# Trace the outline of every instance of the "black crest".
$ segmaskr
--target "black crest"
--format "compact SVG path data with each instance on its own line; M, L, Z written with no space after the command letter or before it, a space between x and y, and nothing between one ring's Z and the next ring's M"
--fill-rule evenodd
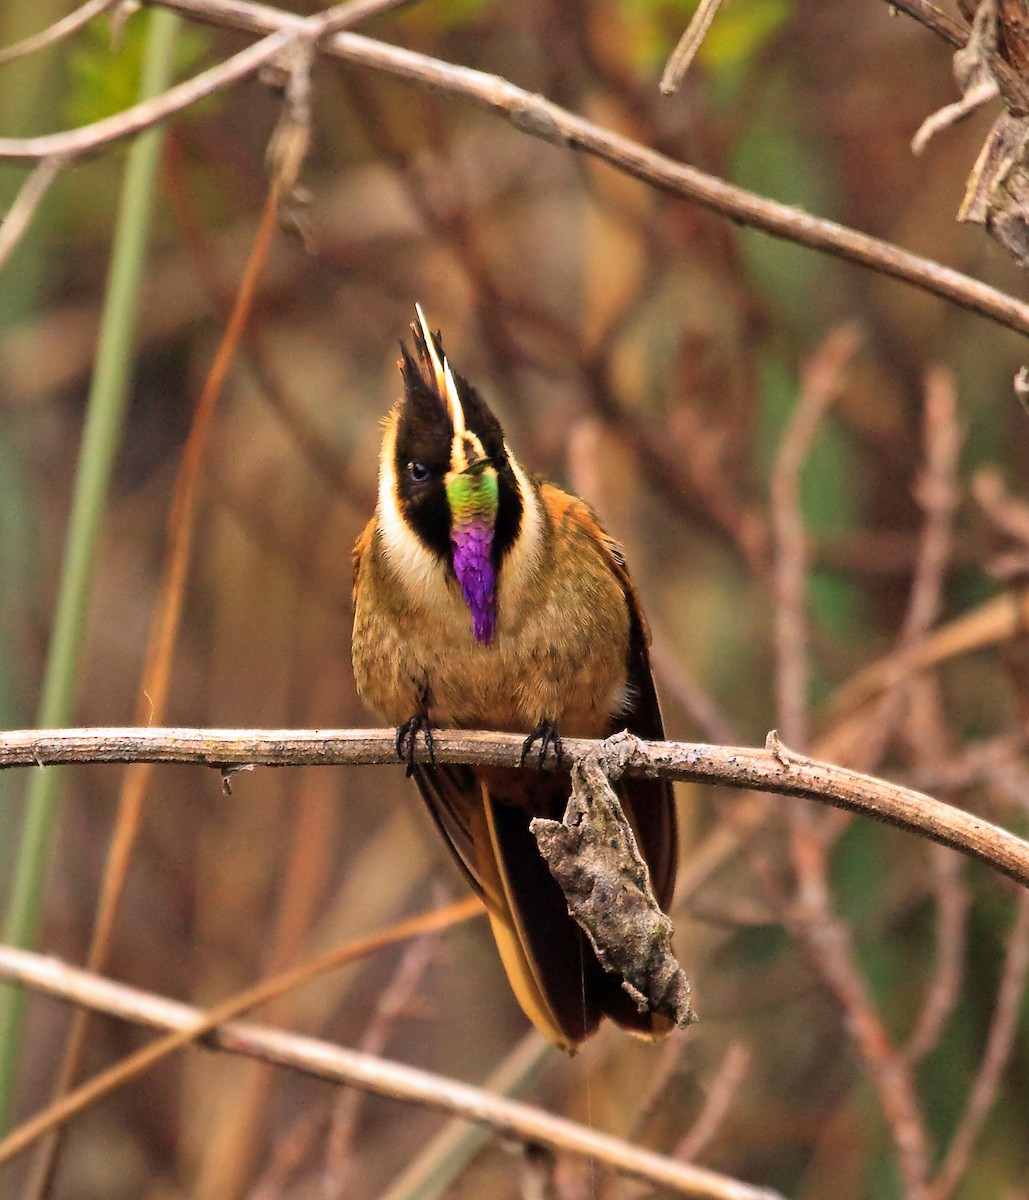
M432 359L418 323L412 325L415 351L414 355L402 341L400 367L405 392L399 408L394 458L399 504L405 519L427 547L440 557L450 561L451 517L443 481L451 465L454 426L445 395L440 394ZM452 371L463 413L465 428L476 435L498 475L499 502L492 554L497 567L517 537L521 524L522 498L506 452L502 425L474 387L459 373ZM440 334L430 335L440 363L445 357Z

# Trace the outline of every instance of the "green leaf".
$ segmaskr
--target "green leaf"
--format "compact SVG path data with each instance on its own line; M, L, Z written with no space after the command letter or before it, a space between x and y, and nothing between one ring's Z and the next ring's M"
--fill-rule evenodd
M147 34L146 12L140 9L125 22L116 40L112 40L112 29L109 19L100 18L87 25L69 57L68 68L72 86L66 96L64 114L66 123L73 126L86 125L113 115L130 107L138 101ZM187 26L181 30L175 55L174 76L178 77L189 72L204 56L209 46L209 35L195 27Z

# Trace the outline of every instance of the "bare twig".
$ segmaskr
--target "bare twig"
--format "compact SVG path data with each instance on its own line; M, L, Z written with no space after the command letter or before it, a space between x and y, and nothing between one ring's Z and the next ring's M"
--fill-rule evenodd
M462 95L506 117L520 129L546 141L584 151L657 188L701 204L737 222L876 270L924 289L1024 333L1029 333L1029 305L932 261L915 256L891 244L755 194L651 150L496 77L446 64L353 34L339 34L325 45L341 59L376 68L431 88ZM162 0L171 8L198 0Z
M922 154L933 137L965 119L999 94L999 86L992 77L980 81L972 86L959 100L943 107L926 118L912 138L911 147L912 153L917 156Z
M999 471L994 468L983 468L974 475L972 487L973 495L987 517L1002 533L1029 548L1029 503L1010 494Z
M1029 333L1029 305L937 263L909 253L896 246L747 191L645 147L574 114L497 76L458 66L352 33L340 32L321 38L319 49L342 60L388 73L411 83L470 100L511 121L518 129L546 141L588 153L670 194L690 199L745 225L842 258L913 285L1023 333ZM256 69L295 36L311 36L310 19L242 0L155 0L166 7L211 24L258 33L278 32L284 39L269 50L267 39L246 51L229 62L212 70L226 73L222 82L213 82L209 71L157 100L158 110L134 108L83 130L29 139L0 139L0 158L30 160L59 152L84 153L114 139L130 135Z
M687 1161L695 1161L716 1134L749 1068L751 1055L746 1046L741 1042L734 1042L729 1048L720 1066L707 1086L706 1100L703 1108L687 1133L675 1147L675 1157Z
M913 1063L920 1062L936 1045L960 998L968 922L969 895L960 870L960 862L942 847L931 847L930 859L936 903L934 971L922 1006L904 1052L906 1058Z
M924 431L925 461L916 484L916 498L925 515L909 602L901 637L902 646L908 646L925 636L938 616L944 577L951 550L954 516L960 500L957 477L962 438L957 413L957 397L952 373L944 366L936 366L927 372L925 384Z
M341 30L352 27L372 17L383 13L412 5L418 0L348 0L337 4L309 19L315 30L315 38L323 38Z
M935 1048L960 998L965 968L970 897L963 875L963 862L941 847L931 847L929 865L932 874L931 887L935 902L933 971L927 986L922 1004L903 1052L908 1063L919 1063ZM904 734L916 767L945 760L951 739L943 715L937 682L934 676L922 676L908 684L909 701L904 718Z
M0 159L29 162L60 156L71 158L92 154L110 143L133 135L153 126L205 98L257 72L261 66L277 57L299 35L291 27L273 33L221 63L151 99L143 101L115 115L74 130L21 139L0 138Z
M404 1102L418 1104L488 1126L496 1132L522 1142L534 1142L560 1152L591 1158L617 1172L683 1195L712 1200L778 1200L778 1194L715 1172L666 1158L566 1119L448 1078L310 1038L249 1023L233 1022L208 1028L208 1014L187 1005L98 977L45 956L0 946L0 975L56 997L155 1028L173 1031L183 1043L191 1042L203 1027L206 1045L259 1058L338 1083L344 1083Z
M896 730L897 720L909 698L912 682L919 673L914 664L938 614L953 540L953 525L960 498L957 477L962 437L957 415L957 400L953 376L947 368L937 365L926 374L924 397L923 424L924 461L915 484L915 495L924 515L908 602L896 652L901 661L907 660L909 667L894 676L865 727L866 760L855 765L870 767L876 762Z
M209 436L214 409L253 302L264 261L275 232L279 184L273 178L265 203L264 212L229 321L200 397L175 482L168 524L168 541L158 602L153 614L135 718L140 721L163 720L190 561L195 512L195 494ZM86 962L87 968L99 972L105 968L124 885L142 820L143 804L152 773L152 764L133 763L124 774L120 791L116 824L107 853ZM87 1013L79 1012L71 1023L53 1093L55 1099L68 1090L78 1072L87 1035ZM45 1195L60 1150L56 1136L43 1142L34 1172L33 1195Z
M733 482L731 465L726 460L727 439L723 430L713 427L708 418L684 405L675 413L670 429L675 433L674 458L679 470L684 474L718 527L728 532L754 576L761 580L770 567L769 534L764 515L742 497ZM654 461L655 454L647 457L648 465Z
M917 791L832 764L760 749L671 742L650 742L616 734L616 741L632 743L619 754L626 772L798 796L866 815L950 846L989 865L1024 886L1029 886L1029 844L1007 831ZM0 768L67 763L140 761L221 766L377 765L395 764L395 730L233 730L129 727L84 729L12 731L0 734ZM519 767L524 737L515 734L434 730L435 762ZM563 739L566 759L581 759L604 743L573 738ZM414 760L428 763L428 750L419 742Z
M910 1061L919 1062L934 1048L959 1000L964 977L969 915L971 899L964 875L964 863L942 848L934 847L928 859L932 874L931 887L935 901L935 955L934 970L905 1052ZM907 686L909 700L903 723L904 740L916 774L948 761L954 739L948 724L938 679L932 674L915 677Z
M890 1038L857 963L848 929L834 911L827 874L828 866L824 844L796 822L791 846L798 882L798 909L802 917L794 923L796 934L846 1015L846 1023L876 1091L896 1148L900 1173L908 1194L919 1195L928 1181L930 1165L930 1143L913 1073L911 1053L899 1051ZM956 503L955 477L960 440L955 413L955 397L949 376L937 370L926 383L926 467L919 481L919 500L926 512L918 563L900 645L906 650L926 631L936 614L950 544L951 522ZM951 994L942 988L929 997L937 1002L917 1032L922 1040L935 1034L940 1010ZM880 706L879 719L887 710L892 714L907 695L907 677L901 677ZM880 719L873 724L885 730L889 723ZM802 550L792 555L800 560Z
M61 133L47 133L35 138L0 138L0 157L29 163L39 158L76 157L93 154L107 145L145 130L253 74L295 42L314 42L331 30L353 24L375 12L396 6L398 0L354 0L350 4L338 5L312 17L294 17L273 22L269 36L192 78L149 100L145 100L103 120ZM265 12L280 16L271 8Z
M1023 893L1019 898L1015 925L1010 935L1005 964L985 1050L965 1109L938 1174L929 1191L932 1200L944 1200L953 1190L967 1168L968 1160L996 1097L1003 1071L1011 1055L1023 996L1029 971L1029 895Z
M324 33L324 28L344 23L343 9L305 18L241 0L158 0L165 7L217 25L273 35L159 97L78 130L24 139L0 138L0 158L29 161L61 154L76 156L93 152L110 142L138 132L250 74L280 53L294 38L319 39L319 49L344 60L377 69L417 84L467 98L507 118L525 133L593 155L658 188L706 206L738 222L845 259L909 283L1024 333L1029 333L1029 305L937 263L903 251L899 247L757 195L643 147L493 75L460 67L348 32ZM359 16L382 6L361 3Z
M359 1049L366 1054L381 1055L396 1021L410 1005L415 992L427 969L437 948L435 939L425 936L411 943L403 953L389 984L381 994L359 1044ZM348 1194L348 1152L352 1146L362 1095L358 1089L346 1089L338 1095L331 1118L321 1189L322 1200L338 1200Z
M31 221L40 203L65 164L64 160L57 155L41 159L22 186L0 225L0 269L4 264Z
M704 38L718 10L726 0L701 0L698 5L687 27L673 51L664 70L659 85L660 91L666 95L674 94L678 89Z
M1029 594L1019 589L1011 589L995 596L954 620L938 628L908 649L894 652L860 670L839 689L832 701L837 723L874 701L878 696L911 673L924 671L937 664L985 647L1002 644L1017 636L1029 620Z
M28 161L58 157L76 157L91 154L112 142L138 133L257 72L263 65L275 59L289 46L298 42L315 42L329 32L355 23L374 13L396 5L400 0L353 0L314 16L274 22L269 35L225 61L170 89L162 95L139 103L113 116L74 130L27 138L0 138L0 159Z
M969 33L968 29L926 0L887 0L891 8L910 16L937 34L956 48L960 48L967 44Z
M193 1022L174 1026L174 1031L144 1047L48 1105L42 1112L22 1124L0 1141L0 1163L8 1161L50 1131L60 1127L73 1116L175 1052L209 1034L217 1027L247 1011L276 999L318 976L361 958L384 947L436 929L445 928L478 915L482 910L478 896L439 908L399 922L389 928L333 948L298 966L269 977L204 1012L198 1012ZM43 960L66 972L74 970L50 960ZM99 980L99 976L86 972L75 973L88 979Z
M850 931L833 910L828 885L825 859L816 838L794 838L791 845L798 878L798 893L795 911L787 915L787 922L845 1014L846 1027L866 1069L896 1149L899 1172L907 1195L919 1196L928 1179L930 1160L929 1140L912 1069L893 1044L855 959Z
M665 694L676 699L703 735L716 741L729 742L734 736L732 725L714 698L698 681L683 661L671 639L652 620L652 660Z
M327 1125L328 1115L322 1107L304 1111L284 1132L277 1133L270 1162L251 1189L246 1194L246 1200L280 1200L285 1195L290 1174L297 1169L308 1153L315 1139Z
M841 389L843 372L860 345L861 337L856 325L846 325L831 333L817 353L804 365L802 389L776 459L771 480L771 507L775 546L776 638L777 662L776 678L779 724L786 742L801 749L807 744L809 630L806 611L806 586L809 557L801 507L800 476L821 421Z
M56 43L64 38L72 35L96 17L118 4L121 0L88 0L78 8L39 32L0 50L0 66L21 57L29 55Z
M354 496L355 484L343 453L314 426L306 409L295 394L280 383L260 331L259 314L252 313L243 335L248 364L260 385L262 395L281 418L312 468L317 471L332 489L345 494L362 508L374 506L374 493ZM192 251L192 259L200 279L225 322L229 320L236 287L229 288L223 266L218 260L217 248L203 219L181 143L172 141L166 149L165 162L169 204ZM222 473L212 473L207 482L209 488L228 493L231 486ZM251 525L267 515L251 511L244 520ZM304 570L304 564L294 564L293 570ZM312 591L318 594L325 589L316 586ZM223 494L223 503L234 503Z

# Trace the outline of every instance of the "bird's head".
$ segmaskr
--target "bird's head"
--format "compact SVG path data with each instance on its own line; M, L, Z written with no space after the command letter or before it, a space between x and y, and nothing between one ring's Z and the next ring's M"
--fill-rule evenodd
M512 461L500 423L473 387L452 369L444 353L441 338L431 333L420 306L416 306L417 323L413 324L414 354L402 342L400 366L405 392L388 419L380 476L391 494L384 497L423 548L452 571L470 613L475 641L484 645L493 639L497 613L497 581L501 562L518 537L524 509L525 476Z

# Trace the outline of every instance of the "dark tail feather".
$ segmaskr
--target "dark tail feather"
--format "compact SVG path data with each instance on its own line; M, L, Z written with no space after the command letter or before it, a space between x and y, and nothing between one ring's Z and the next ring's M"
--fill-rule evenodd
M480 879L498 949L512 988L527 1015L545 1037L569 1052L597 1028L601 1013L582 981L584 957L593 957L577 927L569 916L563 894L546 867L528 827L526 812L494 801L483 784L481 816L473 830Z
M623 1027L642 1036L656 1037L668 1032L673 1022L648 1012L640 1013L618 978L603 969L587 939L568 912L566 899L542 859L524 810L494 800L483 785L483 837L475 839L480 851L480 878L493 877L496 885L484 889L498 948L513 988L527 1015L546 1037L570 1052L596 1029L602 1015L607 1015Z

